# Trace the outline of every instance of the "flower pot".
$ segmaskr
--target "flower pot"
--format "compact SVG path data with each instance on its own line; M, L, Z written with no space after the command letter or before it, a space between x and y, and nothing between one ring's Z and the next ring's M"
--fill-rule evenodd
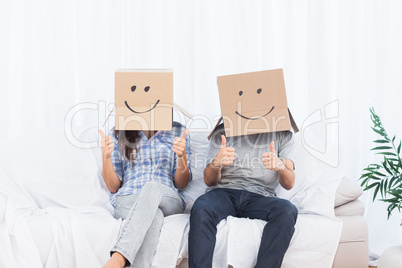
M387 249L381 256L378 262L378 268L391 268L402 267L402 245L398 246L395 246Z

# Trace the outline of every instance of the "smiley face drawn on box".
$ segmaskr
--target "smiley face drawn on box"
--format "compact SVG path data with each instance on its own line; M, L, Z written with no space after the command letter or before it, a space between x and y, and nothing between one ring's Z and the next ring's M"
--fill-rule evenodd
M171 130L172 126L173 90L173 73L171 69L151 70L122 69L115 72L115 104L116 108L115 117L116 115L115 126L115 130Z
M288 108L284 79L282 68L271 70L239 74L223 76L217 77L222 116L224 123L226 137L235 136L287 130L294 129L296 133L298 130Z

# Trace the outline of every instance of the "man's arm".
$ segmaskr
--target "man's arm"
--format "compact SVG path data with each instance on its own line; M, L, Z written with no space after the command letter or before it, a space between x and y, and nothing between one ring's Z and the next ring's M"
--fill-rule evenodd
M218 153L211 163L209 163L206 167L204 171L204 181L207 186L210 187L215 185L220 181L221 177L221 173L222 167L227 166L232 164L235 158L235 148L231 147L226 147L226 139L224 135L220 135L222 140L220 149Z
M274 148L274 142L272 141L270 145L270 152L263 153L263 159L262 159L264 166L268 169L278 172L278 180L282 187L288 190L292 189L294 185L295 181L295 175L293 171L293 162L289 159L279 159Z
M289 159L281 159L283 160L278 159L284 164L284 169L282 170L278 170L278 180L282 187L286 189L287 190L289 190L293 188L295 181L295 175L293 169L293 165L294 167L293 161Z
M221 173L222 167L218 166L214 166L213 163L211 163L207 165L204 171L204 181L207 186L210 187L215 185L220 181L221 177Z

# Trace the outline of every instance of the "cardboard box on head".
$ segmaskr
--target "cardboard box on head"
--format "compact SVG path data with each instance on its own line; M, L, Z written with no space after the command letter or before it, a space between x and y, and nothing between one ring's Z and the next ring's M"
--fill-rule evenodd
M209 136L208 139L223 119L224 124L225 134L227 137L279 131L289 130L293 128L294 132L298 132L298 128L288 108L286 94L283 72L281 69L270 70L223 76L219 76L217 79L221 109L222 116Z
M170 69L148 70L124 69L120 69L115 72L115 104L116 108L115 115L115 130L171 130L173 117L173 71Z

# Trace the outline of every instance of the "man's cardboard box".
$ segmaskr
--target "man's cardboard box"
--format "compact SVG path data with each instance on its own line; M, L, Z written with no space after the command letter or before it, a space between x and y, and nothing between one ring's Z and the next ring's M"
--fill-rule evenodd
M292 116L288 107L284 80L283 69L270 70L223 76L219 76L217 79L222 116L212 132L213 132L223 119L224 124L225 134L227 137L279 131L289 130L293 128L294 132L298 132L298 128Z

